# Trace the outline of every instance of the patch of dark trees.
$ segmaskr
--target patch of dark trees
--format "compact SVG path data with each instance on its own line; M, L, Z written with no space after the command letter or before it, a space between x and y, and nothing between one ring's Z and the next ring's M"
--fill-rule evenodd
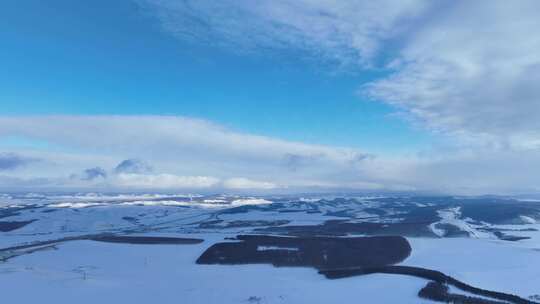
M344 220L329 220L320 225L298 225L274 227L256 229L256 231L264 233L275 233L296 236L345 236L351 234L358 234L384 236L394 236L396 235L414 237L437 237L429 228L430 221L406 222L391 223L369 222L352 223Z
M201 239L190 238L168 237L146 236L136 236L114 235L99 235L87 238L90 240L101 242L115 243L134 244L153 244L172 245L195 244L201 243L204 241Z
M134 225L138 225L139 224L139 220L137 218L130 216L124 216L123 215L122 220L124 220Z
M203 253L197 260L197 264L271 264L278 267L283 266L296 266L313 267L320 270L342 268L391 265L403 261L411 254L411 246L405 238L398 236L362 237L346 238L324 237L287 237L256 235L240 235L235 239L239 242L227 242L214 244Z
M232 228L255 227L259 227L278 226L285 225L291 222L287 220L276 220L272 221L264 220L238 220L226 222L222 220L209 220L211 221L206 221L199 224L199 228L204 229L223 229Z
M427 283L427 285L419 291L418 296L422 298L440 302L458 304L507 304L508 302L504 302L498 301L477 297L469 296L458 294L448 292L448 286L444 284L437 282L432 281Z
M52 208L48 209L45 209L40 212L44 213L51 213L56 212L60 210L59 208Z
M35 209L42 208L41 206L32 204L30 205L21 205L14 207L6 207L0 208L0 218L4 218L14 216L20 215L22 211L32 211Z
M272 203L274 204L262 205L246 205L229 208L218 212L220 213L218 214L238 214L247 213L253 211L278 211L278 210L286 208L287 204L286 206L284 203Z
M517 241L526 239L530 239L530 237L517 236L511 235L506 234L500 231L495 231L494 234L498 239L508 241Z
M469 237L469 233L466 231L460 230L462 229L454 225L445 223L438 223L434 225L436 228L444 230L444 236L445 238L458 237Z
M396 197L374 198L369 200L380 203L382 208L405 212L405 220L411 220L415 221L419 219L428 220L432 220L437 218L436 210L454 207L461 207L462 217L469 218L479 222L486 222L494 224L523 224L523 220L519 219L521 215L529 216L536 219L540 218L540 205L534 202L527 202L509 198L491 197L458 197L446 196L434 197L426 196L424 197ZM416 203L425 204L432 204L432 206L422 207L418 207Z
M76 236L72 236L56 239L39 241L2 248L0 248L0 253L8 253L10 254L8 258L4 258L4 261L17 256L34 252L38 248L45 246L53 246L70 241L87 240L112 243L137 244L146 245L185 245L202 243L205 240L190 238L167 237L147 236L136 236L118 235L107 233L103 234L83 235Z
M423 278L443 285L451 285L463 291L479 296L487 297L496 300L517 304L537 304L537 302L531 301L520 297L516 295L482 289L469 285L439 271L419 267L405 266L388 265L384 266L379 266L358 268L340 269L331 269L319 271L329 279L336 279L354 276L372 274L377 273L406 275ZM434 295L433 301L438 297L444 301L450 303L449 298L445 297L443 291L436 289L434 285L430 285L427 291L422 294ZM454 302L457 303L498 303L496 302Z
M34 220L22 221L0 221L0 232L8 232L16 230L21 228L37 220L33 219Z
M498 228L484 227L482 228L478 228L478 230L493 233L498 239L508 241L518 241L526 239L530 239L530 237L524 236L517 236L508 234L505 232L535 232L539 230L532 228L513 229L507 228Z
M522 224L525 222L519 217L523 215L537 218L540 214L540 206L537 204L533 204L529 202L523 202L512 200L509 201L505 200L496 201L480 202L474 203L476 204L466 203L461 204L462 216L472 218L476 220L496 224Z
M354 217L354 214L355 210L353 209L344 209L346 210L332 211L328 211L323 215L328 216L339 217L350 218Z
M530 228L521 228L517 229L511 228L497 228L487 227L484 227L480 228L476 228L479 230L489 232L501 231L502 232L535 232L539 231L538 229L529 227Z

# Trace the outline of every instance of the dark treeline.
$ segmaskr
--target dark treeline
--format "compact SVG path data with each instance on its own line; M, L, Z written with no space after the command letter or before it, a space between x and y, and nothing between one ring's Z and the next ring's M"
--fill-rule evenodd
M143 236L134 236L112 235L100 235L88 238L90 240L102 242L116 243L137 244L156 244L166 245L168 244L173 245L192 244L196 244L204 242L202 239L187 238L171 237Z
M23 212L26 211L41 208L41 207L42 206L30 204L32 205L23 205L11 206L0 208L0 219L19 215Z
M21 228L37 220L29 220L27 221L0 221L0 232L8 232L16 230Z
M419 297L435 301L442 302L457 304L507 304L508 302L504 302L486 299L484 298L474 297L457 294L449 293L448 290L448 286L437 282L432 281L427 283L427 285L419 291L418 295Z
M255 229L256 232L265 233L275 233L301 237L312 236L346 236L352 234L380 236L392 236L429 237L437 237L428 226L434 221L430 219L389 223L375 222L362 222L354 223L341 220L329 220L319 225L296 225L272 227Z
M208 248L197 260L197 264L271 264L275 266L286 266L313 267L317 269L329 269L389 265L399 263L408 257L411 252L411 246L405 238L397 236L361 237L346 238L324 237L285 237L261 235L240 235L235 239L240 242L217 243Z
M538 302L531 301L520 297L516 295L493 291L483 289L472 286L458 280L441 272L424 268L408 266L399 266L387 265L389 266L367 267L364 268L325 270L319 272L330 279L344 278L352 276L372 274L376 273L397 274L413 276L423 278L441 284L445 284L454 286L462 290L479 296L483 296L516 304L538 304Z
M56 239L32 242L26 244L0 248L0 253L4 253L8 252L14 253L43 246L54 245L70 241L88 240L105 242L118 243L141 244L172 244L176 245L191 244L197 244L202 242L205 240L199 239L168 237L140 236L133 236L119 235L107 233L97 234L73 236ZM17 256L16 253L11 257Z

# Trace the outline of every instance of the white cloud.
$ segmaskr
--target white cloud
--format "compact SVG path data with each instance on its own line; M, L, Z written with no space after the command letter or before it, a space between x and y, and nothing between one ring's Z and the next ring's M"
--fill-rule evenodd
M121 162L114 168L114 172L118 174L119 173L149 173L153 170L151 166L143 161L144 160L134 159L126 159Z
M203 176L179 176L171 174L146 174L122 173L115 176L111 185L123 188L148 189L192 189L209 188L218 184L219 183L219 179L213 177Z
M276 184L268 182L257 181L248 179L246 178L232 178L228 179L223 182L223 186L228 189L257 189L266 190L279 188Z
M38 161L38 159L35 159L26 157L13 153L0 153L0 171L5 171L14 170L24 166L30 163Z
M361 87L362 93L377 100L395 105L428 128L455 136L469 144L474 143L489 144L498 148L533 149L540 148L540 75L540 38L533 30L540 27L540 19L537 15L540 5L539 1L527 0L515 2L503 1L377 1L359 0L331 1L327 0L233 1L204 1L145 0L140 3L158 16L166 29L181 38L200 39L204 37L219 44L255 48L259 52L268 47L305 49L313 53L364 69L385 61L388 75Z
M491 149L477 146L470 148L442 147L416 155L372 156L356 149L311 145L236 132L208 122L180 117L140 116L52 116L0 118L0 141L3 136L16 136L25 138L29 141L36 139L64 147L64 151L33 150L15 151L19 156L42 160L13 171L5 171L0 178L0 189L103 189L107 190L132 189L189 189L205 191L285 191L292 192L346 190L350 189L380 191L431 190L463 194L529 192L539 191L540 177L532 168L540 167L540 157L536 150ZM153 167L153 171L133 173L115 173L115 169L127 156L139 158L140 162ZM88 179L70 178L71 174L97 167L109 173L105 178Z
M511 148L538 148L540 137L540 71L540 38L530 30L540 27L540 20L536 13L540 8L540 3L536 1L520 1L516 2L500 1L457 1L435 16L418 26L397 59L400 63L392 76L369 84L364 88L372 97L397 105L425 123L429 127L458 135Z
M126 172L140 174L123 176L121 171L107 179L108 186L169 187L220 187L232 189L272 189L280 185L286 186L300 184L307 179L326 179L330 176L339 176L339 180L358 178L356 169L369 156L356 149L306 144L236 132L206 121L181 117L162 116L28 116L24 117L0 117L0 139L5 136L24 138L28 141L39 140L64 148L60 153L27 149L26 154L43 159L39 168L30 168L26 171L15 172L13 176L28 179L40 174L60 180L62 176L96 167L105 168L110 172L115 172L114 168L128 156L139 158L150 163L154 170L150 172ZM289 157L294 154L294 171ZM77 186L82 186L83 181L77 181ZM95 185L97 180L87 184ZM74 184L74 180L65 183Z
M313 0L296 0L226 1L196 0L179 1L170 0L142 0L138 2L145 8L149 9L160 18L164 28L182 39L201 40L207 43L230 47L243 50L271 48L301 48L343 63L367 63L379 50L381 41L405 30L406 24L403 19L420 14L426 7L429 2L420 0L347 1Z
M490 1L366 1L360 0L330 1L324 0L282 1L192 1L146 0L140 2L160 17L165 29L182 38L197 39L204 37L221 46L262 51L268 48L296 48L329 58L357 69L379 68L387 74L361 86L360 91L366 96L395 106L399 113L443 137L448 145L420 156L379 157L364 159L355 174L333 163L330 167L338 170L324 169L311 176L305 175L297 184L327 185L363 183L373 188L410 187L417 189L439 189L451 191L483 191L496 193L521 189L537 190L540 178L529 169L540 166L540 87L540 36L535 34L535 29L540 28L540 2L532 0L512 2L502 0ZM299 154L289 151L280 161L289 168L289 176L306 165L311 168L319 165L318 153Z
M175 116L26 116L24 117L0 117L0 136L18 136L41 140L93 152L103 152L107 154L118 152L127 153L131 149L140 156L159 154L160 159L166 158L179 159L177 157L196 158L202 155L212 155L217 162L225 158L239 162L244 161L250 163L254 160L264 160L271 163L282 162L285 155L292 154L308 157L314 155L331 162L345 162L364 156L363 152L353 149L313 145L236 132L207 121Z
M465 151L461 151L448 154L441 153L437 155L379 160L369 164L368 170L374 179L379 178L387 183L409 185L417 190L434 191L454 194L501 194L524 193L540 193L540 177L533 168L540 167L540 154L536 151L497 151L487 148L476 148Z

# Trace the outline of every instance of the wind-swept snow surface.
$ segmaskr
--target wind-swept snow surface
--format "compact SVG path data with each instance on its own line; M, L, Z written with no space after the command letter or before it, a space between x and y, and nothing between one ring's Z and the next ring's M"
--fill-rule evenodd
M424 280L387 275L377 275L338 281L327 280L311 268L277 268L266 265L244 265L232 266L196 265L194 260L212 243L222 236L205 235L207 242L200 245L172 246L158 245L131 245L100 243L88 241L79 241L63 244L57 250L43 251L38 254L22 256L8 263L0 264L0 283L2 287L2 299L19 303L33 303L51 299L58 303L164 303L222 304L235 303L345 303L355 299L376 299L380 303L418 303L416 293L424 284ZM388 286L392 286L392 293L384 292Z

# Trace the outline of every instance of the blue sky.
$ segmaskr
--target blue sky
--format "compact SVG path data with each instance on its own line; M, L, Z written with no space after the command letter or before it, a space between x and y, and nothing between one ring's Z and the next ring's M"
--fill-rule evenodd
M335 2L323 0L222 0L170 0L66 1L6 1L0 5L0 189L119 190L310 192L315 191L423 191L453 193L539 193L540 177L529 169L540 165L540 39L530 29L540 28L536 13L540 8L538 1L524 0L514 4L506 1L346 0ZM132 170L114 170L122 163L133 164Z
M48 114L140 114L180 115L207 119L240 131L311 143L356 147L386 153L413 151L426 147L431 140L429 132L411 126L404 120L391 115L396 109L384 103L371 101L357 93L359 86L388 73L375 68L359 71L344 68L332 62L319 63L304 50L268 50L260 52L239 52L195 41L178 39L162 29L157 18L142 10L133 1L94 1L90 4L78 1L56 1L52 4L41 1L9 1L3 5L0 17L2 30L0 39L5 42L1 50L0 97L4 105L0 111L4 115Z

